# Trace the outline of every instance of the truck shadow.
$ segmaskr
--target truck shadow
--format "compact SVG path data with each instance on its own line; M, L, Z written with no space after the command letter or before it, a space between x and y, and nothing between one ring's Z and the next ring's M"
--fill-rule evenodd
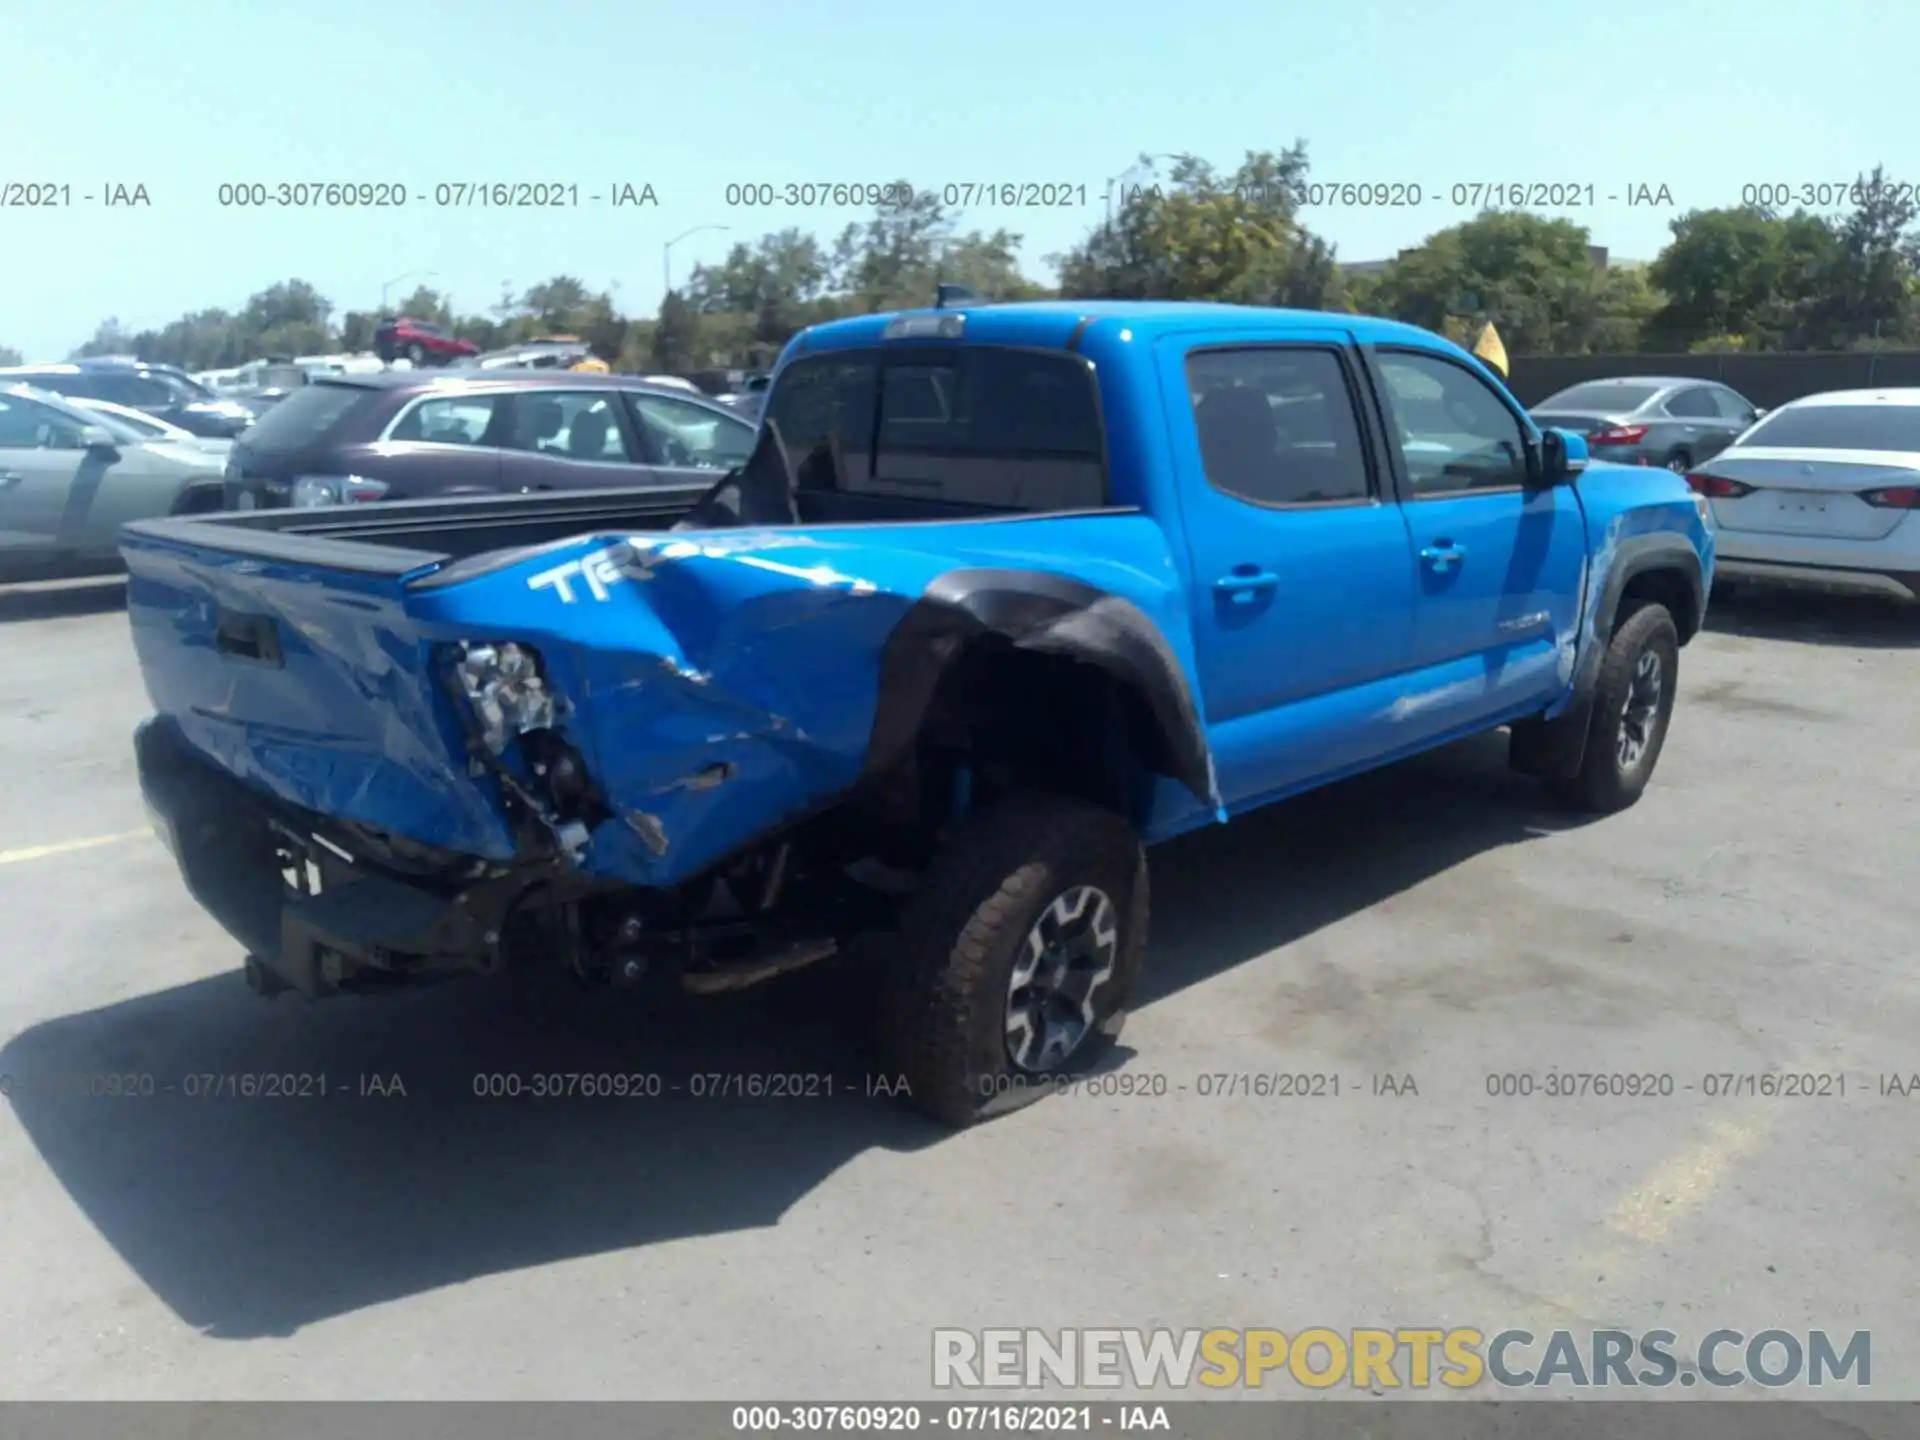
M1868 596L1812 591L1749 589L1744 587L1724 597L1716 590L1711 600L1704 625L1708 631L1741 638L1879 649L1920 648L1920 605Z
M35 1026L0 1049L14 1112L54 1175L117 1253L181 1319L217 1339L286 1336L314 1322L480 1276L659 1242L771 1225L839 1168L872 1147L911 1152L946 1137L891 1097L854 990L829 976L798 976L760 991L707 999L619 997L586 1025L566 1008L529 1007L506 985L477 981L377 1000L260 1002L231 973ZM1156 944L1148 1004L1301 937L1489 849L1521 841L1555 823L1530 784L1506 774L1502 742L1487 736L1157 850ZM630 1098L483 1098L493 1076L611 1076ZM81 1099L72 1087L111 1075L154 1077L154 1095ZM279 1088L327 1089L298 1098L231 1095L230 1076L290 1076ZM798 1097L739 1097L737 1076L797 1076Z

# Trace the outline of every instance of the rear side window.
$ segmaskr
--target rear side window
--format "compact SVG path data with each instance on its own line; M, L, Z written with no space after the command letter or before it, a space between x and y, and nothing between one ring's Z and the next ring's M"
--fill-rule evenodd
M1099 507L1106 503L1101 419L1093 375L1089 364L1071 355L982 347L964 347L934 352L858 352L801 360L788 367L775 388L767 414L798 468L802 488L911 498L985 509L1035 512Z
M1816 405L1778 410L1740 438L1742 447L1804 448L1920 452L1920 405Z
M1685 418L1716 418L1718 411L1710 391L1700 386L1678 392L1667 400L1665 407L1669 415Z
M1187 373L1206 478L1216 489L1262 506L1361 501L1371 496L1369 470L1352 397L1340 359L1331 351L1312 349L1254 348L1200 352L1188 357Z
M347 416L371 399L372 392L359 386L316 383L298 388L264 412L247 434L247 445L258 450L290 453L318 443L326 433Z
M390 440L462 445L484 444L497 412L509 398L503 394L455 395L429 397L412 405L392 427L386 438ZM565 414L556 402L527 422L526 429L535 442L548 441L559 435L565 425ZM519 448L539 448L536 442Z

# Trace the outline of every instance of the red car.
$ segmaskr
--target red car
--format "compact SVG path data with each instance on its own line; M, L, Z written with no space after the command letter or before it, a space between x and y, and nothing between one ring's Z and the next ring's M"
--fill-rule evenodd
M479 349L473 342L453 336L439 326L410 317L404 316L382 322L375 331L375 351L387 364L404 357L413 365L444 364L456 358L475 355Z

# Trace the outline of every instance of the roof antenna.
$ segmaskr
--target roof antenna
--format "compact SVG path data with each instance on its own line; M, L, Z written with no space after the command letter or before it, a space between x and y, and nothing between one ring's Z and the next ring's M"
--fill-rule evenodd
M970 287L956 283L941 283L937 285L935 308L940 309L954 308L971 303L981 303L981 298L977 292Z

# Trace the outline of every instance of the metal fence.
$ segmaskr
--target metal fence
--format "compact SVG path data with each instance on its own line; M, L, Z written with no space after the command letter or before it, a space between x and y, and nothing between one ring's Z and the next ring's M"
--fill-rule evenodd
M1531 406L1566 387L1588 380L1637 375L1666 375L1722 381L1761 407L1772 408L1803 396L1827 391L1884 387L1920 387L1920 351L1686 354L1668 355L1644 354L1514 358L1511 363L1511 387L1522 403Z

